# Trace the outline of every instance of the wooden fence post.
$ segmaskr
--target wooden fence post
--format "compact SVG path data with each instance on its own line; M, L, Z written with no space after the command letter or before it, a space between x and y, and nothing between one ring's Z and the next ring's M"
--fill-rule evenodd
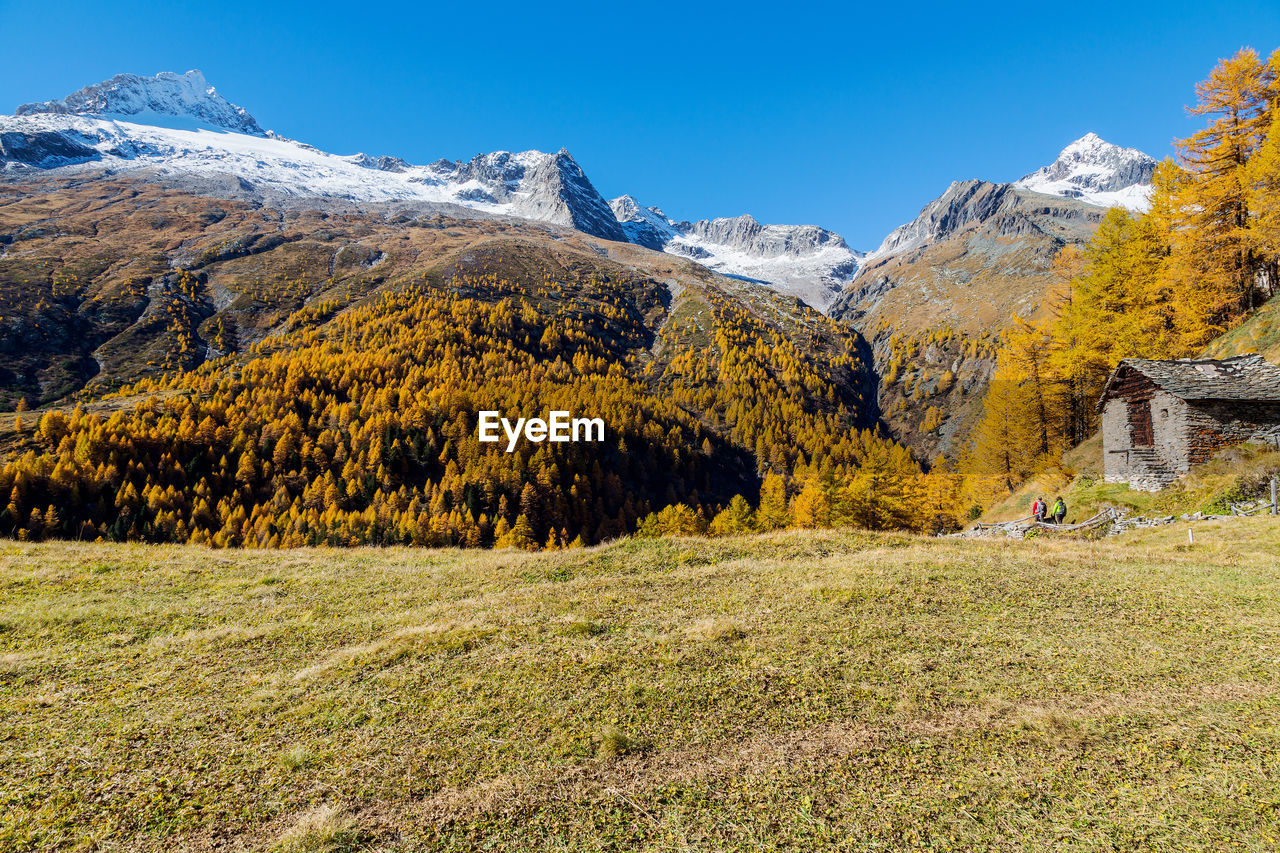
M1270 483L1271 509L1271 515L1276 516L1278 511L1277 500L1277 478L1272 476Z

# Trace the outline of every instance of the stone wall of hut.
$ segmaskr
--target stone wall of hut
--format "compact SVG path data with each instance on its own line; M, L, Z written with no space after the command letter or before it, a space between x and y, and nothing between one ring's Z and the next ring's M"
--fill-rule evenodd
M1205 462L1223 448L1243 442L1280 425L1280 403L1216 401L1191 401L1188 405L1186 455L1188 466Z

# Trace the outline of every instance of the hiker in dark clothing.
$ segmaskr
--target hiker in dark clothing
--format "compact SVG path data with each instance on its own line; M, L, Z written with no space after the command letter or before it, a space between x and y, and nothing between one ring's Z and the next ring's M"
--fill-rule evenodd
M1067 508L1063 498L1058 496L1052 511L1054 523L1059 525L1063 524L1067 512Z

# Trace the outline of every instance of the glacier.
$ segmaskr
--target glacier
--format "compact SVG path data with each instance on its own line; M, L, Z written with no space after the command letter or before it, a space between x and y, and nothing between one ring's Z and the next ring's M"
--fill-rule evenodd
M610 201L613 211L630 241L651 248L686 257L725 275L767 284L779 291L795 296L818 310L825 312L844 288L856 275L865 253L850 249L839 234L813 225L763 225L749 215L692 222L671 220L657 207L643 207L629 194Z

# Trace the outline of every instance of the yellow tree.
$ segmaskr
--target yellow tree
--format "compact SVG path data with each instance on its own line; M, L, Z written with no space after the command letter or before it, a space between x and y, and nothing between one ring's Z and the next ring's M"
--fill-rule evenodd
M788 521L788 507L785 478L770 470L765 475L762 483L759 506L755 514L756 529L763 531L780 529L786 526Z
M791 503L791 526L801 528L825 528L831 526L831 502L829 494L830 478L815 470L805 481L801 489Z
M1017 371L1006 365L1000 365L994 373L983 401L983 411L972 433L970 446L961 463L967 491L976 502L985 504L998 495L1009 494L1034 471L1040 458L1039 442L1032 412L1034 404Z
M1060 403L1061 391L1051 372L1049 363L1050 337L1045 323L1032 323L1015 316L1013 324L1006 334L1005 347L1002 356L1009 369L1020 377L1028 396L1029 413L1034 419L1030 425L1038 453L1046 454L1059 443L1062 420Z
M1060 434L1069 444L1081 441L1096 428L1095 403L1107 376L1123 357L1159 358L1181 353L1174 337L1174 303L1163 279L1165 248L1159 220L1152 215L1138 216L1116 207L1107 213L1084 253L1079 273L1073 278L1066 298L1055 307L1056 318L1043 337L1037 329L1015 330L1005 351L1007 363L1029 375L1048 370L1055 386L1049 394L1050 409L1056 408ZM1032 356L1040 347L1046 352L1047 364L1034 364Z
M1229 59L1221 61L1196 88L1198 103L1188 110L1194 115L1210 117L1209 125L1178 143L1180 163L1189 177L1174 186L1176 193L1169 201L1173 218L1170 234L1170 284L1180 291L1180 303L1190 310L1203 312L1209 319L1187 343L1192 347L1202 345L1255 305L1256 283L1262 266L1249 230L1249 160L1265 141L1274 107L1277 57L1263 63L1256 51L1246 47Z
M709 532L714 536L737 535L754 531L755 524L754 512L747 501L740 495L735 495L731 500L729 505L715 516L710 523Z
M1274 292L1280 272L1277 268L1280 257L1280 110L1273 115L1267 138L1248 163L1248 204L1252 219L1250 225L1251 243L1262 269L1261 273L1269 292ZM1278 60L1277 55L1272 55L1273 66Z

